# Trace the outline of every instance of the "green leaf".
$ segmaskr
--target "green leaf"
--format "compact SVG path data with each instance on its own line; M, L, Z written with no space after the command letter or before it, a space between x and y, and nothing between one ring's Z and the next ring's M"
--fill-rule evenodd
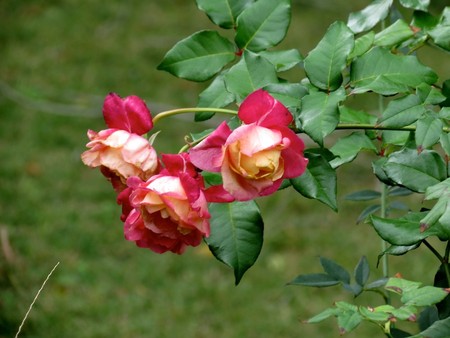
M294 189L304 196L311 199L316 199L327 205L334 210L337 211L337 203L336 199L337 189L337 179L335 170L332 169L325 157L319 154L312 154L305 151L305 155L309 160L306 171L300 176L290 180Z
M426 12L430 3L430 0L400 0L401 5L404 7L422 11Z
M249 50L257 52L275 46L284 39L290 22L291 12L291 5L290 0L258 0L242 12L237 19L237 26L235 40L238 47L243 50Z
M381 205L377 204L378 205L371 205L365 208L358 217L356 221L356 224L358 224L363 221L365 221L367 217L380 210L381 209Z
M301 102L301 98L305 96L308 92L306 88L302 85L298 83L279 83L275 84L270 84L262 88L267 91L275 98L284 104L287 108L291 108L296 109L300 106Z
M304 61L304 66L306 74L313 85L321 89L329 91L333 91L339 88L343 82L342 72L346 66L347 58L354 46L354 35L343 22L337 21L329 27L325 35L319 43L309 54Z
M437 236L442 239L445 240L449 238L450 233L447 231L438 223L431 227L423 231L420 227L420 221L426 213L410 213L403 217L395 219L386 219L373 215L370 217L370 221L381 238L393 245L400 246L409 246L414 245L431 236Z
M337 318L338 323L339 331L341 335L345 333L349 332L353 330L360 324L363 319L363 318L356 308L355 310L349 310L338 313Z
M331 260L323 257L320 257L320 262L325 272L325 273L329 275L335 279L344 283L345 284L349 284L350 282L350 276L349 272L342 267L342 266Z
M450 317L445 319L439 320L433 323L430 327L418 334L410 337L411 338L449 338L450 336L449 334L450 330Z
M211 234L206 240L211 251L217 259L234 269L235 280L236 286L239 282L244 274L255 262L258 257L262 247L263 241L263 221L258 207L253 200L248 202L236 202L224 204L220 203L212 203L209 208L211 215Z
M414 305L409 304L401 307L392 311L392 314L396 319L406 321L406 320L415 321L418 310L417 309Z
M415 138L417 146L417 149L421 150L429 148L435 144L439 142L440 136L442 132L443 124L441 120L429 115L423 117L418 120L415 133Z
M198 107L212 107L219 108L224 107L233 102L234 98L233 94L227 91L225 84L224 74L219 74L211 83L199 96ZM203 121L207 120L215 114L211 112L197 112L195 115L195 121Z
M166 71L180 78L198 82L207 80L216 74L227 64L235 59L235 46L227 39L219 35L216 31L206 30L196 33L178 42L173 48L168 51L163 60L156 69Z
M450 51L450 25L438 25L438 26L433 29L433 30L429 31L429 34L433 39L436 45L437 45L448 51Z
M425 83L423 83L417 87L416 93L419 97L422 102L427 105L435 105L440 103L446 100L446 96L442 94L442 92L433 86L431 86Z
M356 283L362 287L364 287L368 280L370 273L370 268L366 257L362 256L355 268L354 273L354 275Z
M375 35L374 44L378 46L387 47L391 47L397 45L402 42L414 36L414 33L410 27L405 21L401 20L397 20L397 21L385 29Z
M377 199L380 199L381 195L381 193L377 191L371 190L362 190L345 196L345 200L356 201L365 201Z
M420 245L420 243L415 243L417 244L406 246L404 246L392 245L383 252L378 256L378 260L380 260L383 255L387 254L397 256L403 255L410 251L417 249Z
M315 273L311 274L306 274L300 275L293 279L288 285L296 285L314 287L327 287L336 285L342 282L331 276L324 273Z
M253 0L213 0L215 1L207 0L196 0L198 8L206 13L212 22L219 26L223 28L228 29L236 27L236 19L242 11L255 1Z
M351 13L349 16L347 24L348 26L355 34L358 33L369 30L375 26L379 22L385 19L394 0L375 0L367 7L360 11Z
M446 167L444 162L440 155L434 151L430 150L423 150L420 154L414 149L406 148L402 150L391 154L383 165L383 169L387 176L397 184L417 192L424 192L428 187L438 183L446 178Z
M387 322L391 316L392 315L388 312L382 311L377 311L377 308L366 307L364 306L360 306L359 309L360 314L366 319L371 321L380 322Z
M278 72L286 71L296 66L302 61L302 57L297 49L289 49L291 50L275 51L264 51L258 54L264 57L272 63L275 67Z
M340 118L340 122L343 123L358 124L375 124L377 120L377 117L366 112L361 110L355 110L351 108L349 108L345 106L339 106Z
M384 127L390 127L399 128L410 125L420 118L422 114L426 113L426 109L417 95L412 94L390 101L384 112L382 114L379 124Z
M355 60L352 64L350 78L353 89L352 93L361 93L371 91L384 95L391 95L403 92L408 92L410 87L416 87L424 82L430 84L435 83L438 78L436 74L432 69L421 64L415 56L411 55L406 56L393 54L381 47L374 47L368 52Z
M414 11L411 26L419 28L423 31L426 32L434 28L439 22L439 18L434 16L428 12L415 10L417 11Z
M311 324L320 322L332 316L336 316L338 314L340 310L335 308L329 308L305 321L306 323Z
M323 139L335 129L339 121L339 115L338 104L346 98L345 89L341 88L338 90L328 94L323 92L312 92L302 98L302 109L299 116L301 128L316 142L321 146L323 143Z
M443 300L449 293L444 289L431 286L425 286L418 289L404 291L402 295L401 300L405 305L422 306L429 306L437 303Z
M394 278L389 278L389 279L386 284L385 287L388 291L394 292L400 295L401 295L405 292L408 292L412 290L417 290L422 284L423 283L412 281L410 281L402 278L392 277Z
M254 91L270 84L278 83L278 79L275 68L267 59L252 52L246 51L243 55L242 59L229 70L225 75L225 83L228 91L232 93L236 96L236 100L240 102L247 96Z
M440 137L440 143L445 152L449 157L450 155L450 134L448 133L442 133Z
M373 31L371 31L367 33L356 39L355 42L354 47L352 51L348 56L348 60L351 60L362 55L368 51L374 42L375 34Z
M354 133L339 139L334 146L330 149L337 157L329 163L334 168L346 163L350 162L355 159L359 152L363 150L369 150L376 151L376 148L368 136L363 133L359 132L354 132Z

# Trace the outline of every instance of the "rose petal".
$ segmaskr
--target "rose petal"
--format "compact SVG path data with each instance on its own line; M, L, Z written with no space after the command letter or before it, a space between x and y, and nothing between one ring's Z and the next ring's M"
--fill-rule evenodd
M292 115L286 107L282 103L275 99L267 92L261 89L259 89L250 94L240 105L238 115L243 122L247 124L255 123L261 126L267 127L280 126L287 126L291 123L293 119Z
M189 154L191 162L197 167L203 170L214 172L220 171L220 167L223 160L223 150L222 148L231 132L231 131L226 122L222 122L215 131L204 140L190 150Z
M143 100L136 96L130 96L124 99L123 99L118 95L114 93L109 93L105 99L103 107L103 115L106 123L109 128L123 130L140 135L147 133L153 126L150 112Z

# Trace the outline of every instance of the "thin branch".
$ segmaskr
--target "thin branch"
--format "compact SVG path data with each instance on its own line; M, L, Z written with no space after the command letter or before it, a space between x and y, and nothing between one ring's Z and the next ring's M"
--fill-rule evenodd
M57 262L56 264L47 276L40 288L35 296L26 313L21 323L15 336L15 338L17 338L19 335L32 309L39 296L46 284L49 279L57 267L60 263L61 262Z

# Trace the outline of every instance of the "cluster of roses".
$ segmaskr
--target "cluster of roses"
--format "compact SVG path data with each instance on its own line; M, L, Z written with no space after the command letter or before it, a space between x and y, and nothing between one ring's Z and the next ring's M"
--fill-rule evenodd
M111 183L117 193L117 203L122 206L121 219L124 223L125 239L136 242L139 247L148 248L158 253L169 251L182 254L187 246L197 246L210 232L208 202L225 203L236 201L244 201L271 194L277 190L284 179L297 177L304 172L307 162L303 155L304 143L289 127L293 119L291 114L285 106L263 90L257 90L248 96L239 107L238 117L244 123L232 131L225 121L206 138L186 152L178 154L164 154L159 158L151 143L144 137L153 127L151 114L143 100L136 96L130 96L123 99L113 92L106 97L103 108L103 115L108 129L97 132L88 130L88 150L81 155L82 160L87 166L100 168L101 172ZM206 187L201 171L221 173L223 184Z

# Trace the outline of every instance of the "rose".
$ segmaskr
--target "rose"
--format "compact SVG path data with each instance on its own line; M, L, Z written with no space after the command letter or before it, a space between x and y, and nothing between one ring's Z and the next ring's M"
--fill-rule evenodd
M116 94L110 92L105 99L103 107L103 113L104 119L109 129L103 130L98 133L91 130L87 131L90 141L86 146L91 149L84 152L81 156L82 160L87 166L94 167L100 167L102 174L110 180L116 191L120 192L126 188L126 179L132 176L137 176L144 180L148 178L157 171L158 165L157 154L153 148L146 139L140 136L149 131L153 126L151 115L144 101L136 96L130 96L123 99Z
M130 204L133 208L125 220L124 230L126 240L135 241L139 247L146 247L158 253L169 251L179 254L183 253L187 246L196 246L200 244L204 236L209 236L210 230L209 220L210 216L207 207L206 199L203 193L203 181L189 161L188 155L186 153L177 155L164 155L162 160L166 167L158 174L153 176L145 182L133 177L128 180L128 185L133 189L129 197Z
M223 188L237 200L243 201L271 194L279 188L283 179L297 177L303 173L307 164L307 160L303 155L304 144L300 138L288 127L293 119L291 114L286 107L263 90L257 90L246 98L242 103L238 112L238 116L245 124L232 131L224 121L215 131L199 144L190 150L190 157L193 164L203 170L221 173L223 180Z
M88 131L88 136L91 141L86 146L91 149L84 152L81 156L82 160L87 166L94 167L101 167L103 173L112 183L116 190L121 191L121 186L125 187L126 179L132 176L137 176L145 180L156 172L158 165L158 161L156 152L146 139L138 135L123 130L111 129L107 129L97 133L91 130Z

